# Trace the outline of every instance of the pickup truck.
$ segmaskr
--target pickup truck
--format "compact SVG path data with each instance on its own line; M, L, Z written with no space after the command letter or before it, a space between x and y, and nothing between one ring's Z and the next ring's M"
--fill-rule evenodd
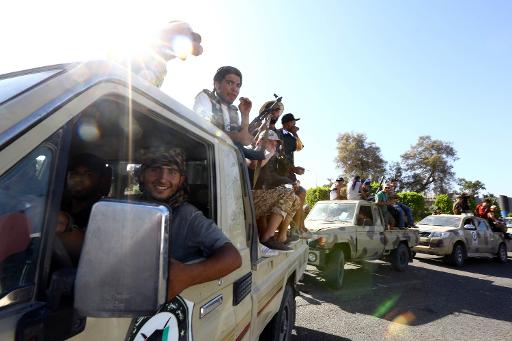
M252 197L245 160L226 134L152 85L132 74L119 65L105 61L92 61L38 68L0 76L0 240L0 340L142 340L165 334L168 340L288 340L294 325L296 286L306 267L308 246L305 240L293 245L294 251L267 258L262 257L258 241ZM182 148L187 156L187 182L189 186L189 201L218 225L241 254L242 266L220 279L187 288L171 303L165 301L168 266L169 223L173 212L164 206L136 201L137 186L133 171L140 165L141 149L155 145ZM82 153L92 153L106 161L111 174L105 187L105 197L92 208L78 267L73 267L66 250L59 246L56 230L61 204L66 198L66 174L70 158Z
M343 286L345 262L358 263L362 261L383 259L390 261L394 269L398 271L404 271L412 258L412 248L417 244L419 237L417 229L408 228L404 229L389 229L385 226L381 212L375 203L362 200L332 200L330 201L318 201L311 210L305 221L306 227L316 236L309 244L308 264L315 266L322 271L325 278L330 286L338 290Z
M507 242L512 241L506 238L505 234L501 232L493 232L488 224L487 220L470 215L453 215L444 214L440 215L431 215L426 217L417 223L420 233L420 240L418 245L414 249L415 252L433 255L442 256L445 261L459 267L463 266L467 257L477 257L496 258L499 262L504 263L507 261Z

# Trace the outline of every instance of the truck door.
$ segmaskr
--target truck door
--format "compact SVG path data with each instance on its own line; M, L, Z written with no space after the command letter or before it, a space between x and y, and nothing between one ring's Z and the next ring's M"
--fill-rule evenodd
M45 243L47 238L48 230L53 231L53 226L56 222L52 214L58 207L62 186L51 187L57 174L58 152L62 139L62 132L59 132L38 146L13 165L2 164L0 180L0 312L3 316L0 320L0 340L12 340L24 337L38 339L43 337L44 333L43 323L47 314L47 303L40 299L39 290L43 284L42 277L47 249ZM0 155L1 160L7 160L15 155L5 150ZM10 145L16 149L17 143Z
M477 228L478 234L478 252L488 253L496 253L498 244L498 238L492 231L487 221L483 220L479 220Z
M362 204L359 207L359 211L356 217L357 241L357 258L363 258L376 259L380 258L384 249L384 245L382 242L383 228L378 215L375 216L370 205Z
M50 68L18 73L0 80L2 103L0 107L0 187L0 340L64 339L80 332L84 328L83 320L74 315L69 307L59 309L61 298L72 291L72 274L61 274L58 280L50 277L54 265L59 261L62 265L70 260L66 254L60 252L55 241L55 229L63 191L68 151L70 144L71 129L70 118L79 111L77 101L70 100L76 93L63 86L59 87L55 79L62 70ZM13 88L25 90L20 94L13 94L12 99L3 92ZM60 326L59 330L49 330L48 325L57 317ZM53 75L53 87L47 87L44 79ZM43 85L30 84L28 91L25 82L33 78ZM11 81L11 86L1 87L3 81ZM65 101L59 101L63 96L67 97ZM16 84L20 80L21 88Z

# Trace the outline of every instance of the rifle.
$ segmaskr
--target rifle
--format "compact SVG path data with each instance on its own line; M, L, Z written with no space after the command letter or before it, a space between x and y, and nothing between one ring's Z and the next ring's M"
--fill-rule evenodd
M275 94L273 96L276 98L273 103L254 119L250 123L248 128L249 132L252 136L258 136L261 132L263 128L268 131L268 127L270 124L271 113L273 112L275 108L279 106L279 104L282 100L282 98Z
M384 175L379 183L379 186L377 190L378 193L382 188L382 185L385 179L385 177Z
M283 99L275 94L274 95L275 99L273 103L249 124L249 133L256 137L262 132L261 130L263 129L263 139L267 138L270 125L271 118L271 114L273 111L279 104ZM255 188L257 183L258 178L260 173L262 160L258 160L254 171L253 182L253 188Z

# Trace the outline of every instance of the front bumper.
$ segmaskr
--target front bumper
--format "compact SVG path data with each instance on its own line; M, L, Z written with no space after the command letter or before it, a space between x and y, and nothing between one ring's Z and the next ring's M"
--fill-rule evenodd
M327 257L328 253L329 255L329 250L327 249L314 249L310 248L308 254L308 265L313 265L319 267L325 266Z
M413 251L419 253L423 253L433 255L443 256L451 254L451 244L448 239L437 238L421 237L417 245L413 247Z

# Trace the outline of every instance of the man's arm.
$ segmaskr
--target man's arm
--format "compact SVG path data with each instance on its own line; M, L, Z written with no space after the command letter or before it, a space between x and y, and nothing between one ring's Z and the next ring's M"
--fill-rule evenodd
M178 261L171 258L169 266L169 272L170 276L168 280L167 295L167 300L170 300L187 288L194 285L218 279L230 273L240 267L242 263L240 254L236 248L230 243L225 243L222 247L218 248L211 256L202 262L191 264L186 264Z
M253 143L253 139L252 135L248 132L249 120L249 114L252 107L252 102L248 98L242 97L240 99L240 103L238 107L240 112L241 120L240 130L235 132L236 131L229 132L227 133L233 141L237 141L241 143L245 146Z
M207 94L202 91L196 96L193 107L193 111L210 121L211 121L212 117L212 105L210 100L209 99Z

